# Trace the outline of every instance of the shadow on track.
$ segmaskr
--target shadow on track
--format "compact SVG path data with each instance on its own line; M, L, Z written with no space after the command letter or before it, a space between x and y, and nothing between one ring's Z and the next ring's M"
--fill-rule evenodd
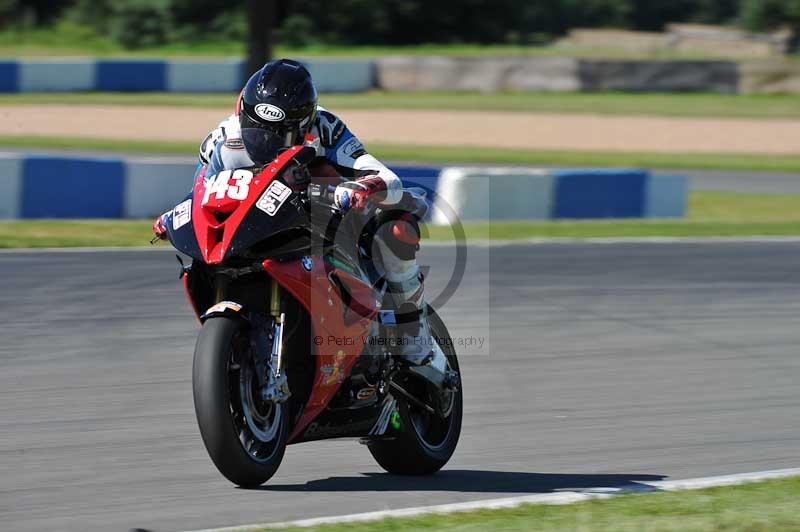
M636 483L663 480L665 475L631 474L550 474L492 471L458 470L445 470L431 476L421 477L401 476L377 473L367 473L360 476L336 477L310 481L303 484L268 484L257 489L269 491L302 492L360 492L375 491L379 492L398 491L439 491L481 493L547 493L561 490L578 491L602 488L622 488L633 491L652 491L656 488Z

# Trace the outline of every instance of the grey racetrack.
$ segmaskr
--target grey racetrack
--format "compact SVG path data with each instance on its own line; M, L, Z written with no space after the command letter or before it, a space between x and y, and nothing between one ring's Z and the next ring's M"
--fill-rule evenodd
M400 478L382 474L365 448L353 441L331 441L290 446L278 475L260 491L235 489L217 473L204 450L194 419L191 386L191 358L197 326L182 293L173 256L167 252L124 251L97 253L0 253L0 276L4 279L0 315L0 529L11 531L124 531L137 526L158 531L175 531L435 504L557 490L617 486L663 477L684 478L800 466L800 245L785 243L718 243L710 244L545 244L470 249L471 264L461 287L441 312L455 337L489 334L489 355L463 355L465 414L462 441L448 468L432 478ZM432 293L445 282L446 247L427 249L424 261L433 266L429 280Z

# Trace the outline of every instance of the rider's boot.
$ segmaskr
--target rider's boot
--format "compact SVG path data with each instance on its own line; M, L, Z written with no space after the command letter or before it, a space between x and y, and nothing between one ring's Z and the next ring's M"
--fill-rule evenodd
M416 259L416 252L418 248L419 229L415 222L402 221L386 224L378 234L377 242L383 269L383 276L387 283L387 288L383 306L386 330L394 347L395 356L410 372L415 373L440 387L447 384L447 361L438 339L432 334L428 321L428 309L424 296L424 284Z
M395 324L389 328L397 359L412 372L424 377L438 386L442 385L447 375L447 362L446 357L440 345L441 340L432 333L428 319L428 309L424 296L424 287L422 276L417 272L413 278L402 282L389 282L384 303L392 311Z

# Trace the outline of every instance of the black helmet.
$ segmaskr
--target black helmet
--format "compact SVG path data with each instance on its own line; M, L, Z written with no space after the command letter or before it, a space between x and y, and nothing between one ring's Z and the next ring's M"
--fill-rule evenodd
M243 141L249 156L254 162L264 164L274 158L280 149L300 143L313 124L316 116L318 96L309 72L301 63L291 60L281 59L269 62L249 79L242 93L238 109Z

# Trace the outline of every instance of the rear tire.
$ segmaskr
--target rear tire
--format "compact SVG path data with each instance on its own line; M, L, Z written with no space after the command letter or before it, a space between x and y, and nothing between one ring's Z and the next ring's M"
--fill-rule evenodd
M271 478L277 470L283 458L289 431L288 405L254 404L253 394L248 393L252 373L247 373L247 362L252 359L249 349L248 326L243 320L226 317L217 317L206 320L197 341L194 357L193 372L193 390L195 410L202 438L209 455L217 468L232 483L244 487L257 487ZM254 424L253 418L263 419L259 408L268 412L263 418L272 417L272 425L266 432ZM272 438L267 441L260 440L256 435L265 436L269 434Z
M460 382L458 388L453 394L450 413L446 420L446 428L442 427L434 442L426 441L426 437L419 428L420 420L423 414L419 408L400 397L397 398L400 417L400 429L389 434L394 439L377 440L368 444L369 451L381 467L389 473L400 475L430 475L441 469L450 459L456 448L461 433L463 405L462 386ZM441 347L447 358L450 369L460 374L456 353L445 325L430 306L428 314L430 329L435 336L449 340Z

